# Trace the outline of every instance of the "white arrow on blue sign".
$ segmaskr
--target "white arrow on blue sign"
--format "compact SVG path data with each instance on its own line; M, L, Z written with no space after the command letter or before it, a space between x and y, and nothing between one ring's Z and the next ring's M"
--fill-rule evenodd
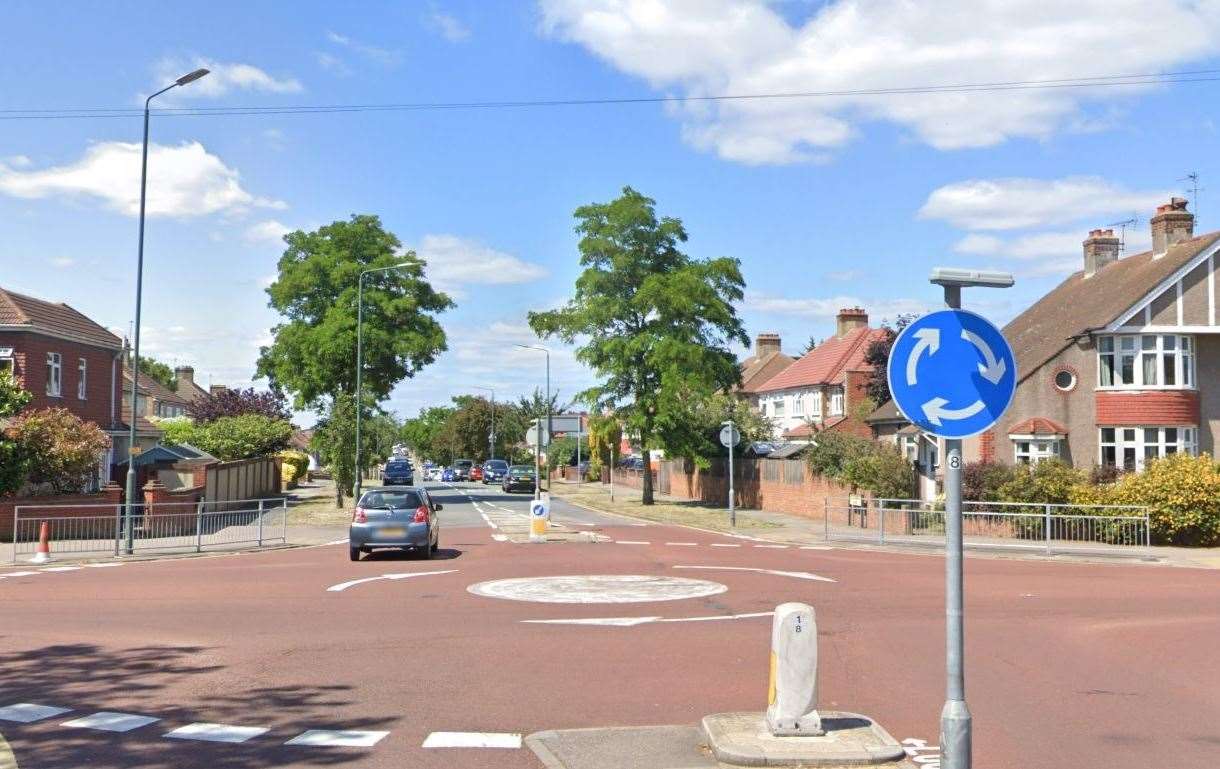
M896 339L891 350L887 374L892 397L900 412L910 421L928 433L946 438L963 438L979 434L993 425L1008 407L1015 391L1017 374L1013 352L999 329L983 317L969 311L948 309L927 314L908 325Z

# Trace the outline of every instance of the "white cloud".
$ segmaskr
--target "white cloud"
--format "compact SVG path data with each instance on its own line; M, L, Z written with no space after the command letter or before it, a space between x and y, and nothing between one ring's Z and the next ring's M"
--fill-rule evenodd
M1220 4L1179 0L1153 4L1138 0L1087 0L1057 5L1038 0L1013 0L968 4L953 0L835 0L817 5L804 23L791 24L765 0L541 0L543 33L583 46L622 72L639 77L661 92L691 95L822 92L969 83L1042 80L1118 73L1163 71L1211 56L1220 40ZM873 120L892 121L938 149L990 146L1015 137L1039 138L1099 122L1086 111L1092 105L1126 99L1156 86L1116 88L1061 88L903 95L856 95L690 104L672 110L683 119L686 140L728 159L750 163L781 163L815 160L851 139L857 123Z
M430 26L449 42L462 42L470 38L471 33L468 27L454 16L435 10L429 16L427 20Z
M353 52L382 66L393 67L401 63L403 56L401 51L380 47L355 40L348 36L331 31L327 31L326 36L330 42Z
M1083 268L1083 243L1090 228L1082 226L1080 230L1033 232L1005 239L988 235L969 234L955 245L956 251L1013 260L1015 271L1023 277L1065 276ZM1125 233L1119 228L1113 228L1116 235L1122 235L1125 254L1133 254L1148 250L1151 244L1150 230L1145 226L1127 227Z
M32 165L32 161L27 155L14 155L0 159L0 167L7 166L11 168L24 168Z
M281 244L283 236L293 230L277 220L266 220L251 225L245 230L244 237L248 242Z
M51 259L51 264L57 268L64 269L71 267L77 264L77 260L70 257L56 257L56 258Z
M872 325L878 323L883 319L892 319L901 314L926 312L929 308L929 303L921 300L906 298L867 300L852 296L796 298L780 297L761 293L747 292L743 306L747 311L814 319L834 319L841 308L862 307L868 312Z
M461 295L460 287L464 284L518 284L539 280L548 274L546 269L539 264L528 262L470 239L448 234L430 234L424 236L416 250L417 255L427 262L426 275L440 289L455 295Z
M186 142L176 146L154 144L149 147L147 213L151 216L191 217L216 213L241 213L252 207L285 208L284 202L255 197L241 186L238 172L210 153L199 142ZM22 198L78 197L96 201L125 215L135 216L139 209L140 143L104 142L88 147L81 159L74 163L37 170L18 170L0 166L0 193Z
M931 193L919 212L921 218L942 220L961 228L971 230L1003 230L1062 224L1089 218L1125 218L1134 213L1142 215L1150 214L1157 204L1165 202L1171 193L1167 191L1132 191L1100 177L1079 176L1048 180L1027 178L975 179L942 186Z
M189 62L184 60L167 58L160 61L154 66L155 78L151 85L155 92L188 72L201 67L211 70L208 75L185 86L174 89L171 93L175 98L214 98L226 95L233 91L247 91L282 94L303 92L304 88L298 80L290 77L278 78L255 66L243 63L224 63L197 57Z

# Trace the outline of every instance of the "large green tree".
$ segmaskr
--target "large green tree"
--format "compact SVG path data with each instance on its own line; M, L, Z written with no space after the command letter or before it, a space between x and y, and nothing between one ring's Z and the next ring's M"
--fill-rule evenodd
M562 309L529 313L530 326L542 337L557 337L568 343L583 341L576 355L603 380L580 398L601 409L611 408L640 439L645 463L643 504L653 504L649 448L666 448L669 442L685 445L688 430L677 425L676 417L687 410L687 399L707 397L740 381L736 358L729 348L731 342L750 343L733 305L744 297L744 282L738 260L731 258L693 259L679 249L688 237L680 219L656 216L654 201L627 186L620 197L610 203L585 205L575 211L582 273L576 281L575 294Z
M451 407L435 406L420 409L419 417L405 419L400 430L400 436L403 442L422 458L432 460L444 460L443 451L438 441L439 436L447 418L453 411Z
M384 400L397 382L414 375L446 348L446 336L435 316L454 305L448 296L433 289L424 274L425 264L411 251L403 252L399 239L383 228L378 216L354 215L348 220L335 222L312 232L295 231L284 236L287 247L278 263L278 276L267 290L270 306L287 319L273 328L274 342L261 350L257 374L268 377L274 388L290 393L297 408L314 408L344 428L329 431L334 440L346 441L346 448L354 453L354 437L346 427L346 411L350 405L353 416L356 384L357 301L359 276L365 270L376 269L364 276L363 309L363 387L366 403ZM341 457L344 446L328 444L327 453ZM337 483L337 499L342 506L343 486Z

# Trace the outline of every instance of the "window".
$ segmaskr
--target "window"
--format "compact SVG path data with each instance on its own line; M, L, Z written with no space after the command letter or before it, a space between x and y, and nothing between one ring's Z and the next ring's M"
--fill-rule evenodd
M1077 380L1075 373L1071 370L1061 369L1054 374L1054 383L1056 388L1064 392L1068 392L1075 388Z
M793 398L793 403L792 416L804 416L805 412L804 405L804 394L796 394Z
M1181 452L1193 455L1197 453L1198 440L1196 427L1191 426L1172 426L1168 427L1104 427L1100 429L1101 464L1131 471L1143 469L1146 460L1160 458Z
M48 396L57 397L61 396L61 390L62 378L61 373L62 367L61 354L48 352L46 360L46 393Z
M1099 387L1193 388L1195 383L1193 340L1190 336L1149 334L1100 337L1098 341Z
M844 406L844 395L842 390L836 390L831 393L830 399L829 414L832 416L842 415Z
M87 362L85 358L80 358L78 361L78 371L77 394L78 399L85 400L87 397Z
M1059 453L1059 438L1027 437L1013 438L1015 462L1025 464L1034 464L1043 460L1058 457Z
M822 410L822 396L820 391L810 394L810 405L809 416L813 418L820 418Z
M772 400L772 416L781 417L785 415L785 402L783 396Z

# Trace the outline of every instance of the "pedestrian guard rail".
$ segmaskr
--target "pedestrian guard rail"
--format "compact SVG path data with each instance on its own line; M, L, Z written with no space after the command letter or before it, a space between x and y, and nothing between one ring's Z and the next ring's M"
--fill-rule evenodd
M287 498L245 500L161 502L133 504L129 526L124 504L19 505L14 508L12 550L14 563L36 552L44 523L48 526L50 554L116 554L140 552L194 552L243 545L283 544L287 542Z
M988 502L962 501L963 541L966 547L1020 550L1040 550L1048 554L1074 554L1102 553L1144 557L1150 553L1150 522L1147 508L1142 506ZM856 541L895 545L945 546L945 511L940 503L910 499L828 498L824 508L824 536L826 540Z

